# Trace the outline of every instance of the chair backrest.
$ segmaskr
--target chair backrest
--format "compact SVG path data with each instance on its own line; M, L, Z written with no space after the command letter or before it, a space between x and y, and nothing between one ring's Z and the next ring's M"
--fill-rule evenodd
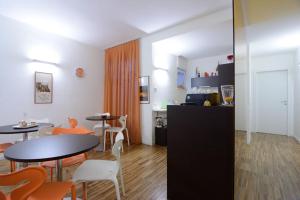
M90 134L94 133L94 131L84 128L66 128L56 127L52 129L52 133L53 135L70 134L80 134L84 135L86 134Z
M125 129L126 127L127 115L122 115L124 116L120 116L119 121L122 127L122 129Z
M120 154L122 146L122 145L124 138L123 134L121 131L117 133L115 140L115 144L114 144L112 149L112 153L117 159L117 160L119 163L120 165Z
M76 128L78 124L78 120L74 118L70 118L69 116L68 121L71 129L72 128Z
M34 192L36 190L44 183L45 183L47 178L47 174L44 168L40 167L28 167L21 170L8 174L0 174L0 186L11 186L16 185L25 181L25 183L10 192L10 200L26 200L30 194ZM2 200L5 196L4 194L0 192L0 199Z

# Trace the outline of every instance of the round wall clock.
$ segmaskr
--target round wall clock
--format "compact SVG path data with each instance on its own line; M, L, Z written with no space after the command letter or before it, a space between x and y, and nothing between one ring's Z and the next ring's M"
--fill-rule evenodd
M76 76L82 78L84 75L84 69L82 67L78 67L76 70Z

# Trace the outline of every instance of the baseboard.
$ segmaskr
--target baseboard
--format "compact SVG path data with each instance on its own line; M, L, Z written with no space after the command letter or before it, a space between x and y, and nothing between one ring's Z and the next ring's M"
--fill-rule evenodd
M295 135L294 135L290 137L294 137L300 144L300 137Z

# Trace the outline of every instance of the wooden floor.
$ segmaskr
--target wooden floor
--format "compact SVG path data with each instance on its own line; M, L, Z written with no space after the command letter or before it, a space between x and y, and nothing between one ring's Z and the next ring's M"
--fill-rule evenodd
M235 196L235 200L300 200L300 145L295 139L284 136L265 134L253 134L251 145L245 144L245 134L237 133L236 138ZM144 145L133 145L129 148L126 148L122 156L126 192L126 196L120 196L125 200L165 200L167 195L167 168L166 166L167 162L166 158L167 152L166 148L157 146L152 147ZM88 184L88 200L111 200L115 199L115 191L113 185L109 182L93 182ZM97 153L93 152L89 154L89 158L104 159L113 159L110 152L102 153ZM64 179L70 179L72 173L77 167L73 167L64 170ZM8 171L8 161L0 161L0 173ZM78 184L77 192L79 197L81 196L81 189Z
M166 166L167 162L166 153L167 151L165 147L154 146L154 147L143 145L131 145L128 149L124 143L124 152L121 154L121 158L123 166L123 172L126 191L126 195L120 197L124 200L142 200L153 199L162 200L167 199L167 168ZM88 183L88 200L111 200L116 199L114 185L108 181L100 182L92 182ZM94 152L89 153L89 159L113 159L113 157L109 151L104 153ZM71 167L64 170L64 179L67 180L71 178L71 173L75 170L77 166ZM0 173L6 172L9 170L8 161L0 161ZM78 185L77 196L81 198L81 185ZM11 188L1 188L6 191Z
M252 134L252 143L249 145L245 144L245 134L236 133L236 144L235 193L235 200L300 200L300 144L293 138L285 136L266 134L260 134L258 133Z

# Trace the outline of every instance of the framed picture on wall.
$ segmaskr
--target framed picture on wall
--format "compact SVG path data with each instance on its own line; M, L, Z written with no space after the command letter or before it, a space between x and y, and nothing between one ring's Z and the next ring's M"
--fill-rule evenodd
M51 104L53 100L53 75L50 73L39 72L35 72L35 81L34 88L35 86L34 99L34 103L37 104Z
M140 88L139 93L140 99L140 103L143 104L149 104L150 102L150 85L149 76L143 76L139 78L139 82Z
M177 88L185 89L186 88L185 86L186 72L185 70L181 68L177 68Z

